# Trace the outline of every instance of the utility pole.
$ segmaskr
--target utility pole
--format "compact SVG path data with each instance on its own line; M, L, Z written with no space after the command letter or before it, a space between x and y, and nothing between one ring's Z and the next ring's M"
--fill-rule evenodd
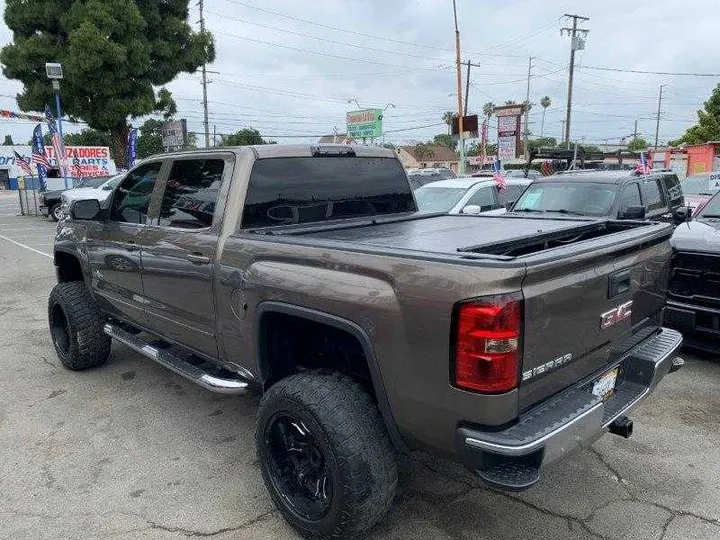
M453 6L455 30L456 52L456 66L457 86L458 108L458 128L460 141L460 155L459 168L458 172L461 174L465 174L465 158L463 134L463 109L462 86L461 61L460 42L460 36L457 17L456 0L453 0Z
M205 147L210 147L210 137L208 111L207 88L207 78L206 65L204 62L201 69L202 78L203 96L204 124ZM200 29L203 34L205 32L204 9L204 0L199 0L198 2L200 17Z
M214 123L213 128L213 147L216 147L217 145L217 137L216 126Z
M465 91L464 114L466 117L468 113L468 104L470 76L471 62L469 59L467 63L466 87Z
M561 130L561 140L563 140L565 135L565 120L561 120L562 127Z
M532 63L533 57L529 57L528 66L527 86L526 93L524 121L525 125L523 141L524 157L525 161L528 162L529 158L528 142L529 134L529 120L530 98L530 87L531 75Z
M660 123L661 107L663 92L663 87L666 85L660 85L658 104L656 122L655 138L654 145L654 149L656 152L658 147L659 127Z
M570 147L571 115L573 82L574 73L575 53L576 50L584 50L584 39L577 37L578 32L582 34L584 38L590 30L578 29L577 25L579 20L584 22L589 20L589 18L577 15L565 14L564 16L572 19L572 28L561 28L561 35L566 32L571 38L568 88L568 90L564 138L568 150Z
M637 140L638 134L638 120L636 119L634 123L634 132L633 139L636 140Z

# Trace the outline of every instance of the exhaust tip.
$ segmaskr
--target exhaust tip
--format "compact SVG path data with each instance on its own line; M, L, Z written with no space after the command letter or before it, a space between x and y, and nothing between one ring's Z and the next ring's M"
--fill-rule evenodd
M609 432L627 439L632 436L633 430L633 421L626 416L621 416L609 425Z

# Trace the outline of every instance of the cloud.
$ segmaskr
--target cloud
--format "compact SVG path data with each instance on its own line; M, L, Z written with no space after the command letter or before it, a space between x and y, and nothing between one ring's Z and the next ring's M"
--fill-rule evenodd
M293 0L216 0L206 4L206 25L216 35L217 59L209 68L210 129L225 134L251 125L280 142L312 141L318 135L343 130L348 99L356 99L364 106L397 105L386 113L386 138L396 143L426 139L445 130L443 126L417 127L440 123L443 111L457 108L453 17L450 3L445 0L342 0L313 2ZM653 140L659 85L666 84L660 135L661 141L679 136L695 119L695 112L719 80L715 79L605 72L590 67L612 67L656 71L717 71L713 53L716 42L715 20L701 14L714 12L716 0L697 0L690 9L683 0L629 4L616 0L581 4L551 0L545 2L457 0L463 57L481 66L471 70L469 111L478 111L486 101L525 100L528 56L534 56L530 100L536 102L545 94L554 100L546 114L545 134L559 137L565 110L569 40L559 30L570 22L561 16L572 9L591 19L581 26L590 30L585 50L577 54L572 129L573 137L591 142L616 142L633 131L636 118L641 135ZM169 85L192 131L203 132L200 76L185 74ZM16 140L28 140L31 126L3 124ZM530 131L539 135L541 108L535 107L530 116ZM18 90L18 83L2 81L0 94L6 96ZM15 109L13 98L0 97L0 107ZM8 29L1 27L0 38L5 43L11 38ZM195 24L199 13L192 2L190 20Z

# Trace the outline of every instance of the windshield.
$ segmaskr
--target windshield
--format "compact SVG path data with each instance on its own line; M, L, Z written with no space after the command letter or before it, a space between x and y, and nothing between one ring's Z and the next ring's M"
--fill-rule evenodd
M686 178L682 183L682 189L684 194L689 195L712 195L719 190L711 187L712 182L711 181L709 175L701 175L703 176L691 177Z
M504 189L498 190L498 196L500 203L503 207L509 202L516 201L526 187L527 186L521 185L509 185Z
M714 218L720 218L720 193L718 193L708 202L698 215L697 217Z
M591 216L601 216L609 214L615 201L617 185L607 184L558 182L548 183L544 182L537 184L532 184L522 195L514 206L513 211L548 212L558 212Z
M82 180L78 183L76 187L81 188L97 188L101 187L104 183L108 181L108 177L98 177L96 178L87 178Z
M460 200L467 191L465 188L437 187L430 185L422 187L415 191L415 195L418 207L418 211L422 213L428 213L449 212Z

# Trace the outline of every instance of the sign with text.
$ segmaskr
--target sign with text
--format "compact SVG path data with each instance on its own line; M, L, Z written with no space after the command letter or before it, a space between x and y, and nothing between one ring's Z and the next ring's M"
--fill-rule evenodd
M497 107L493 111L498 120L498 155L500 160L505 160L517 158L520 146L521 128L521 117L525 110L524 105L513 105Z
M517 152L517 137L514 135L510 136L498 136L498 157L500 160L504 160L515 159Z
M347 133L348 137L359 139L377 138L382 136L382 131L383 109L364 109L362 110L348 112L346 116Z
M478 138L479 132L478 115L468 115L463 117L463 135L461 138L465 139L470 138ZM453 136L459 136L459 124L458 117L454 116L452 122L452 128L451 132Z
M187 127L186 120L185 119L178 121L166 122L162 128L162 141L163 147L167 150L183 148L187 142Z

